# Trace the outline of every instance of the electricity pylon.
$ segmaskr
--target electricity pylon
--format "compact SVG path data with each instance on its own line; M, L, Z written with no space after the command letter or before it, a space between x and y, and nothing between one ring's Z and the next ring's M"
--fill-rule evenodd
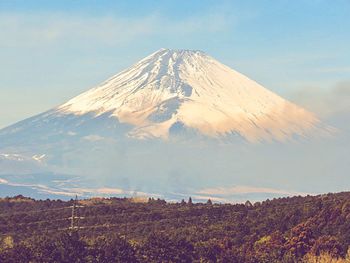
M71 219L71 224L69 228L71 230L78 230L79 228L79 219L84 219L84 217L79 217L78 214L78 208L82 208L85 206L78 205L78 198L76 194L76 197L74 201L72 206L69 207L72 208L72 213L70 218L68 219Z

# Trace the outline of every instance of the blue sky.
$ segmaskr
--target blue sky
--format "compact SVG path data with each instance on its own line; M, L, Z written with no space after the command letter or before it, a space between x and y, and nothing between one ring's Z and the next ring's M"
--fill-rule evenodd
M179 49L197 49L202 50L224 63L254 79L273 91L325 116L331 115L335 111L349 110L350 78L350 1L344 0L324 1L320 0L290 1L103 1L30 1L0 0L0 128L53 107L90 88L149 54L163 47Z

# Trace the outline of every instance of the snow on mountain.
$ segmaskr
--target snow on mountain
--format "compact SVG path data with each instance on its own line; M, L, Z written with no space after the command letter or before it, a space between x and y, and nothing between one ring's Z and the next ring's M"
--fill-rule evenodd
M11 153L0 153L0 175L5 174L13 174L11 173L20 174L25 174L35 170L36 171L42 171L45 169L45 165L44 160L45 155L34 155L32 156L23 154Z
M281 175L298 180L305 175L305 167L318 167L320 160L312 151L318 140L309 139L328 132L328 128L311 113L271 92L252 80L224 65L200 51L161 49L96 87L48 111L19 122L0 131L0 178L8 181L15 187L39 185L47 186L46 191L73 193L76 189L106 188L125 189L124 193L139 192L163 194L172 199L177 194L193 195L193 189L203 189L240 184L249 185L254 175L266 170L263 176L267 182L275 182ZM55 181L68 180L76 176L80 181L70 183L71 190ZM307 143L284 143L292 140L298 142L300 138L308 138ZM2 192L10 184L3 184ZM334 156L329 152L330 160Z
M27 161L42 162L42 161L46 155L45 154L39 155L27 156L19 154L11 153L0 153L0 160L18 161L21 162Z
M269 91L257 83L200 51L161 49L140 61L128 69L110 78L99 86L84 93L70 100L56 109L56 113L80 115L91 114L96 117L105 114L115 118L121 123L130 124L132 128L127 135L137 139L156 138L167 139L173 130L183 127L193 129L203 135L215 138L231 134L237 134L251 142L276 140L281 141L297 136L305 137L312 133L319 121L313 114Z
M54 156L61 156L55 165L66 161L62 156L74 149L83 151L90 148L89 144L99 145L103 148L109 147L114 141L158 138L164 140L181 137L194 139L211 138L232 141L266 142L271 141L288 141L297 138L311 138L328 131L326 127L311 113L271 92L252 80L224 65L200 51L161 49L94 88L53 109L0 130L0 152L33 154L46 153L45 160L49 161ZM43 158L39 155L32 158L39 161Z

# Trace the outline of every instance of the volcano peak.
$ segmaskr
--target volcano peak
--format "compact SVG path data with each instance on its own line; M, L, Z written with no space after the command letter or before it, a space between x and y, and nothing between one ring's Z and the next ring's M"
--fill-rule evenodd
M120 122L129 124L134 127L127 136L144 139L157 137L167 139L170 131L174 125L179 123L183 126L210 137L220 137L236 133L249 141L283 140L296 136L306 136L314 129L318 122L317 118L311 113L291 103L266 89L259 84L202 52L197 50L188 50L160 49L127 69L109 79L101 85L74 98L56 109L61 114L73 114L77 115L92 114L96 116L107 113Z

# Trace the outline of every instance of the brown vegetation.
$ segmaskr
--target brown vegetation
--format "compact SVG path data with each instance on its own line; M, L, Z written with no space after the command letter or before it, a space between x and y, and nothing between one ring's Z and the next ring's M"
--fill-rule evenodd
M69 229L72 205L75 201L47 200L38 201L21 197L7 198L0 200L0 262L245 262L249 263L262 262L348 262L350 257L346 256L350 243L350 193L340 193L316 196L281 198L248 205L238 204L214 204L210 202L203 204L189 202L167 203L163 200L149 199L147 203L136 203L124 198L97 199L80 201L79 205L85 205L76 209L75 229Z

